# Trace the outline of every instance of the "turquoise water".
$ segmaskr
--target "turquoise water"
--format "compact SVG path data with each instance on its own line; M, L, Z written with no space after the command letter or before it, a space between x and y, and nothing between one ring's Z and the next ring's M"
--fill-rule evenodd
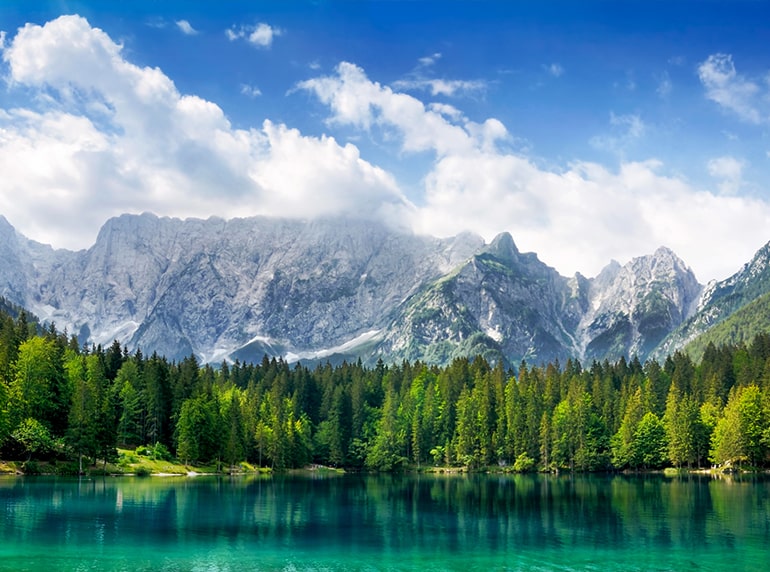
M763 478L719 480L706 477L492 476L289 476L266 478L98 478L94 479L30 478L0 478L0 570L219 571L455 570L568 571L770 570L770 480Z

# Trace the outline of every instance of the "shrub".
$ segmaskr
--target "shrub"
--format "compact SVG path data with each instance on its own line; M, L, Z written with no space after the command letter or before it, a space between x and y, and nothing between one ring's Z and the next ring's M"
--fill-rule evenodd
M67 463L57 463L55 470L56 475L65 476L75 476L79 475L79 466L77 462L69 462Z
M30 460L23 463L21 467L24 474L29 475L37 475L41 473L40 469L39 464L35 461Z
M152 448L152 453L151 457L155 460L160 460L169 461L172 459L172 455L166 446L160 442L156 442Z
M129 467L131 464L139 462L139 457L133 452L121 452L119 457L118 464L120 467L125 468Z
M171 453L165 445L157 441L154 445L150 446L151 445L138 446L135 451L137 455L147 457L153 460L159 460L170 461L172 457Z
M532 471L536 462L531 458L524 452L519 455L516 459L513 466L513 471L519 473L524 473Z

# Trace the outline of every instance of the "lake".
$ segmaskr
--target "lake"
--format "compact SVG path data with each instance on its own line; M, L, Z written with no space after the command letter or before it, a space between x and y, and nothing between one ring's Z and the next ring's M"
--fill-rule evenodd
M65 571L105 570L110 571L317 571L434 570L583 571L767 570L770 566L770 480L766 477L719 479L702 476L490 476L484 475L308 476L176 478L178 477L69 479L48 477L0 477L0 570Z

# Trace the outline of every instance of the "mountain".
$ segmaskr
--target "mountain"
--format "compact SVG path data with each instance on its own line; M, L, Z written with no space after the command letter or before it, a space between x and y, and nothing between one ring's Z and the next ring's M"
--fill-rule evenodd
M703 289L690 269L670 250L662 247L653 254L636 258L622 268L616 262L605 268L595 282L590 294L591 304L580 325L582 337L584 359L605 359L616 360L623 356L636 355L643 359L653 350L676 328L693 313Z
M580 302L573 294L566 279L540 261L535 254L523 254L518 251L511 236L506 233L500 235L452 272L429 285L407 302L403 311L386 330L385 339L377 350L384 356L444 363L457 356L481 354L492 359L504 358L513 364L525 358L529 361L547 361L574 354L575 345L571 335L581 316Z
M758 334L767 334L770 330L770 291L748 303L717 324L711 327L688 343L683 349L696 361L700 360L710 343L717 347L728 344L733 345L743 343L749 345Z
M706 286L693 314L668 336L653 353L660 358L677 349L683 348L748 306L770 292L770 242L759 250L737 273L723 281L714 281ZM731 341L747 340L751 331L768 331L770 327L770 316L762 311L767 305L759 303L752 311L744 310L732 319L729 327L734 331L728 335L718 335L713 339Z
M0 276L0 294L92 343L109 344L114 338L129 347L158 352L174 359L195 353L207 362L234 354L261 360L262 354L283 355L342 345L382 326L395 307L427 281L443 275L483 245L481 238L468 234L445 240L400 233L374 223L339 218L308 222L263 218L237 219L179 220L146 215L124 215L106 222L91 249L75 253L50 249L41 253L39 246L21 237L11 228L0 228L8 236Z
M131 350L155 351L176 360L194 352L202 361L260 360L264 354L302 361L360 359L366 361L408 359L443 364L458 356L482 355L515 366L523 359L536 364L571 357L587 360L648 355L694 314L702 288L689 268L667 248L622 265L612 261L596 278L562 276L532 253L520 253L511 235L504 232L488 244L472 233L444 239L414 235L369 221L341 218L306 221L265 218L183 220L145 215L123 215L106 222L91 249L74 252L55 249L26 239L0 217L0 295L78 336L81 342L109 345L115 338ZM745 291L748 297L754 291L737 279L731 291L726 283L706 289L711 300L730 300Z
M572 357L586 360L638 355L641 359L689 315L702 288L689 268L668 249L661 248L654 255L637 258L622 267L614 261L594 280L579 275L567 280L530 253L520 254L510 235L505 232L452 273L431 284L407 303L405 310L387 329L385 340L378 349L384 356L443 363L457 356L481 354L490 359L501 358L513 365L524 359L531 363L542 363Z

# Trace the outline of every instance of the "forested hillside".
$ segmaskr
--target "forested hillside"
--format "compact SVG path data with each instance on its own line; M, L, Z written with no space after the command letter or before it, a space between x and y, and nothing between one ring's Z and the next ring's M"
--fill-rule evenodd
M15 317L0 312L0 442L3 459L83 458L90 460L115 458L117 448L161 444L189 464L218 460L229 465L244 460L278 469L303 466L310 463L378 470L430 465L480 467L498 464L521 470L598 470L722 464L766 465L770 441L770 334L760 334L748 345L707 346L698 364L679 352L662 362L595 362L584 368L576 361L536 368L522 364L516 375L499 365L492 367L483 359L457 359L445 367L430 367L417 362L366 368L360 364L322 365L312 369L265 357L261 364L203 365L192 356L175 363L155 354L129 353L116 342L108 348L78 346L75 340L51 326L39 332L23 311Z
M766 293L747 304L724 320L713 326L684 347L687 353L695 359L699 360L709 344L718 345L748 343L756 336L768 330L770 323L770 293Z

